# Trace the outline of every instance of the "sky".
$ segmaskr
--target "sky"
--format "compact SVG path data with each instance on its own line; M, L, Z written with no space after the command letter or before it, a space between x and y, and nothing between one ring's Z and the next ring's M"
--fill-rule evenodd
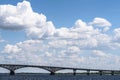
M47 65L70 67L68 66L82 68L116 69L120 69L120 53L119 55L120 49L119 51L120 45L120 22L119 24L120 18L120 4L119 6L120 1L118 0L69 0L71 1L65 0L0 0L0 63L23 64Z

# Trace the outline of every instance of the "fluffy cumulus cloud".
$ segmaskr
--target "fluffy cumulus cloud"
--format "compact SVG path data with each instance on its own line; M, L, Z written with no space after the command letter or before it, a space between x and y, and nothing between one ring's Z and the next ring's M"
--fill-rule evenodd
M94 25L102 27L107 27L111 26L111 23L105 19L103 18L98 18L98 17L94 19L92 23Z
M53 35L55 29L53 23L51 21L47 21L46 16L42 14L39 14L33 11L31 6L29 2L28 1L24 1L19 3L15 6L11 5L0 5L0 29L16 30L25 30L25 31L27 35L28 36L32 38L41 38L42 36L46 36Z
M19 3L15 6L11 5L0 5L0 29L4 31L5 30L16 30L16 31L20 30L24 30L26 34L29 38L27 38L31 40L27 40L13 44L7 44L0 53L1 57L1 61L7 63L35 64L61 66L83 67L86 68L94 68L119 69L120 60L120 56L119 54L115 54L114 55L115 51L119 52L120 44L119 39L120 41L120 29L118 28L113 31L114 35L112 36L111 36L105 32L108 30L112 24L107 20L106 19L97 17L91 22L86 23L86 22L80 19L76 20L72 27L68 27L70 28L65 27L55 28L54 23L53 25L52 21L47 21L47 19L45 15L34 12L29 2L28 1L24 1Z
M70 42L68 41L62 40L58 40L54 43L58 43L60 45L55 44L53 45L54 40L50 40L46 42L45 40L25 40L27 41L17 43L14 45L6 45L2 52L2 54L4 54L2 58L8 59L6 60L2 61L6 63L12 63L29 64L35 64L40 65L38 64L45 65L59 66L63 65L61 66L81 67L88 68L92 68L113 69L118 69L118 66L117 66L120 60L120 56L105 52L101 50L91 50L87 51L85 50L81 50L79 46L75 45L70 45ZM102 66L103 64L104 66L104 67ZM89 55L88 53L89 51Z
M100 27L101 27L105 28L102 30L106 31L110 29L108 28L113 25L110 23L110 22L103 18L95 17L97 18L94 18L93 22L90 22L89 24Z
M20 52L21 49L17 48L19 47L15 45L15 46L7 44L2 52L3 54L4 52L10 54L11 53L15 53Z

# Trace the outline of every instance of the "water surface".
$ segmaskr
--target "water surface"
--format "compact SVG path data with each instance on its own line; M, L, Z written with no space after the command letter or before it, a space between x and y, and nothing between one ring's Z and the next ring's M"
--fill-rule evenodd
M8 74L0 74L0 80L120 80L120 75L112 75L114 76L110 75L101 75L103 76L97 75L88 75L90 76L84 75L78 75L74 76L69 74L70 75L62 74L53 75L45 74L17 74L13 76L11 76Z

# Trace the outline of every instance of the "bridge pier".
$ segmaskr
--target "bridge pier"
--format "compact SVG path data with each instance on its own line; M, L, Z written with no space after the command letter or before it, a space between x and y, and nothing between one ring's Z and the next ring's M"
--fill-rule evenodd
M87 74L89 77L90 73L90 70L87 70Z
M55 72L50 72L50 75L55 75Z
M76 69L73 69L73 74L75 77L76 73Z
M15 75L15 71L14 70L10 70L10 75Z
M111 75L114 75L114 71L111 71Z
M100 76L104 75L102 73L102 71L99 71Z

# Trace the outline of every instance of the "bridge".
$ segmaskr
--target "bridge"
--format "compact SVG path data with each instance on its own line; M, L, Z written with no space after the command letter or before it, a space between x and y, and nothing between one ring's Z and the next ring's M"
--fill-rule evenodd
M120 70L109 70L97 69L93 69L81 68L77 68L65 67L61 67L49 66L45 66L33 65L29 65L15 64L0 64L0 67L3 68L4 68L10 71L10 75L15 75L15 70L22 68L29 67L40 68L46 70L50 72L50 75L55 75L56 72L62 70L67 70L65 69L69 70L73 70L73 75L76 75L78 73L75 71L79 70L86 71L86 74L89 75L90 75L91 70L92 71L96 71L100 74L98 75L103 75L103 73L106 74L104 73L108 73L112 75L119 74L120 74Z

